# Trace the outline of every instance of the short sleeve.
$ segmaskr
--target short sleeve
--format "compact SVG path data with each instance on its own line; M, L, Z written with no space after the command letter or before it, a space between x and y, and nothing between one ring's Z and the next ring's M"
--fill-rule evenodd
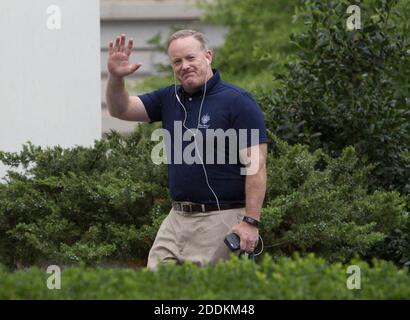
M159 89L145 94L137 96L140 98L144 105L151 122L161 121L162 119L162 109L164 98L164 89Z
M235 102L233 110L233 128L239 131L239 140L240 149L251 146L268 142L266 127L263 114L259 105L249 93L243 92L238 97Z

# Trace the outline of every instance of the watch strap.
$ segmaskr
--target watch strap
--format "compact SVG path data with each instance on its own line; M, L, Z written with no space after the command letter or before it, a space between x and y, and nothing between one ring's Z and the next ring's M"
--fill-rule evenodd
M243 221L253 226L258 227L259 227L260 223L259 221L253 218L248 216L244 216L243 219Z

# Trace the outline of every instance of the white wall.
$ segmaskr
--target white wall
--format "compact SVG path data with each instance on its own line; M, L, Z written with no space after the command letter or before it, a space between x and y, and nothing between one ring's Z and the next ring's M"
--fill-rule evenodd
M47 146L59 145L63 147L70 147L76 145L92 145L94 140L101 138L100 29L99 0L0 0L0 73L1 77L0 96L0 149L6 151L19 151L23 142L30 141L36 145ZM58 5L61 13L61 29L50 30L47 25L47 20L56 17L56 11L47 14L47 8L51 5ZM0 178L4 173L4 167L0 167ZM53 26L59 25L55 19Z

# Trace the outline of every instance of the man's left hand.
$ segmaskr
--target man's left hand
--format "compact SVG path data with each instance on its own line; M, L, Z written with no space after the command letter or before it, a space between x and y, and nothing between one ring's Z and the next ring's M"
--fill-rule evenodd
M243 221L231 228L231 233L236 233L240 238L240 248L241 250L249 253L253 252L257 244L259 237L259 233L258 228L247 223Z

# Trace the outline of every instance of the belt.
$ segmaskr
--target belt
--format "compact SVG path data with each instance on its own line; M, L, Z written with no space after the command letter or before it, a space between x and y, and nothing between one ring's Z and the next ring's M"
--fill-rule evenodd
M172 204L174 210L181 211L187 213L200 213L212 211L217 211L218 209L218 205L216 204L209 204L189 203L177 202L173 202L173 206ZM220 210L225 210L239 208L244 208L246 204L240 203L234 203L230 204L219 204Z

